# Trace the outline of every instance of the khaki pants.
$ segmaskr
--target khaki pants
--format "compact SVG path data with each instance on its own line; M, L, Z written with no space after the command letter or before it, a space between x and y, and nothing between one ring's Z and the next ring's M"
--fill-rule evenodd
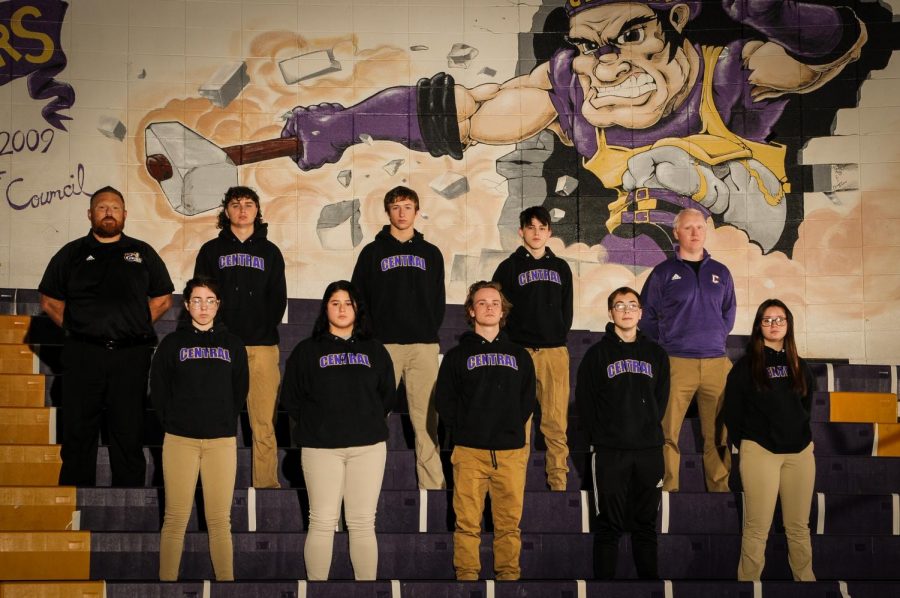
M252 484L254 488L280 488L277 472L277 445L274 424L278 390L280 379L278 346L247 346L250 389L247 398L247 406L252 433Z
M438 371L438 361L439 345L435 344L385 344L393 363L395 377L398 387L402 378L405 385L408 407L415 438L416 469L419 489L445 489L446 484L440 459L440 450L437 437L438 420L434 400L434 389Z
M490 493L494 528L494 540L493 544L495 571L497 580L517 580L520 576L520 564L521 540L519 527L523 507L526 469L528 453L520 449L493 451L456 446L451 457L454 481L453 506L456 518L453 561L457 580L477 580L481 569L480 558L481 523L484 511L486 493Z
M203 501L207 524L210 556L217 581L233 581L233 550L230 520L237 466L236 437L209 439L193 439L166 433L162 453L165 497L165 516L160 538L160 560L159 575L161 581L176 581L178 576L183 549L185 531L191 512L199 473L203 491Z
M808 524L815 478L814 448L812 442L800 453L778 454L772 453L753 441L742 439L740 447L740 471L744 492L744 519L740 560L737 575L739 581L759 581L765 564L765 549L773 517L776 499L780 496L782 512L788 548L788 557L794 581L816 581L812 568L812 550Z
M541 409L541 419L540 428L547 446L545 465L548 486L554 491L566 491L568 467L567 460L569 452L567 441L567 422L570 392L569 369L569 355L566 347L549 348L527 349L534 363L536 377L537 399ZM533 418L529 418L526 428L526 451L530 451L530 434Z
M373 445L333 449L302 447L301 462L310 505L309 528L304 549L304 558L308 580L328 580L332 558L334 534L343 501L349 540L350 558L356 580L375 580L377 572L378 550L375 532L375 515L386 463L386 442L380 442Z
M726 444L726 433L720 419L726 380L732 364L727 357L700 359L670 357L670 390L669 399L662 423L665 440L663 451L666 472L663 482L663 490L676 493L679 489L680 450L677 443L685 415L696 393L703 444L703 462L707 491L712 492L727 492L731 461L730 453Z

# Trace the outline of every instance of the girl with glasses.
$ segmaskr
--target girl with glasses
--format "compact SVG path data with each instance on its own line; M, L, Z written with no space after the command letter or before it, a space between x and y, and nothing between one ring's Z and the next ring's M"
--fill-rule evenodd
M220 305L218 285L210 279L199 277L187 282L183 295L185 309L189 316L177 329L162 340L153 358L150 380L151 400L165 432L162 453L165 499L165 513L160 542L160 580L175 581L178 577L187 523L191 513L198 476L202 483L210 553L216 581L233 581L233 550L230 520L237 466L236 437L238 416L245 402L248 389L248 366L246 350L240 339L215 320Z
M773 517L776 501L780 497L788 549L788 559L795 581L814 581L810 535L808 524L815 477L815 464L810 426L810 414L815 381L806 362L798 355L794 337L793 313L778 299L768 299L758 307L746 355L737 362L729 374L726 387L723 414L729 437L740 452L740 472L744 493L744 519L738 581L759 581L765 564L765 547Z
M367 315L356 288L349 281L341 280L328 284L311 337L300 342L292 352L286 364L280 402L297 424L297 439L301 449L301 464L309 500L309 526L303 553L308 580L328 580L331 565L335 528L338 522L342 501L349 535L349 549L355 580L375 580L377 571L378 550L375 532L375 515L386 463L387 416L393 406L396 388L392 361L385 347L373 338Z

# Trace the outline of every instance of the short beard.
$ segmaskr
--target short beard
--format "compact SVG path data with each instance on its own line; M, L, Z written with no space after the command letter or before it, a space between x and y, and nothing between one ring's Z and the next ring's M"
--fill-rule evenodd
M99 224L92 226L92 232L96 237L103 238L113 238L122 234L123 228L122 224L117 223L111 227L104 227L101 220Z

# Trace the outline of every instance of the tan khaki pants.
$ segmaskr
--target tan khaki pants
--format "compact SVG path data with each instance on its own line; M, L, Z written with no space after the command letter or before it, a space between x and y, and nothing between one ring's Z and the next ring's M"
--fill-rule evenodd
M280 488L277 472L277 445L274 424L278 390L280 380L279 361L279 347L273 346L247 346L249 374L249 390L247 398L247 406L252 433L252 485L256 488Z
M567 422L570 392L569 369L569 354L566 346L553 348L527 349L534 363L536 377L537 399L541 409L541 418L540 429L545 439L547 447L545 465L548 486L555 491L565 491L568 471L567 459L569 452L567 441ZM530 451L530 435L533 418L529 418L526 428L526 451Z
M437 434L438 419L435 407L433 394L438 371L438 361L439 345L435 343L428 344L385 344L393 363L395 377L398 387L402 378L405 385L408 407L415 438L416 469L419 489L445 489L446 484L441 463Z
M728 481L731 465L731 456L726 443L726 432L720 420L725 384L732 364L727 357L700 359L670 357L670 390L669 399L662 423L665 440L663 451L666 472L663 483L663 490L676 493L679 489L680 450L677 443L685 415L696 393L703 444L703 463L707 490L711 492L729 492Z
M162 453L165 497L165 516L160 538L160 562L159 575L161 581L176 581L178 576L183 549L185 531L191 513L198 476L202 485L210 554L217 581L233 581L233 550L230 520L237 466L236 438L232 437L209 439L193 439L166 433Z
M301 449L301 462L310 505L310 521L304 551L304 559L309 580L328 580L333 550L333 538L343 502L349 540L350 558L356 580L375 580L377 572L378 550L375 532L375 515L386 463L386 442L382 442L367 446L329 449L305 447Z
M814 448L812 442L800 453L778 454L772 453L753 441L742 439L740 447L740 471L744 492L744 519L740 560L737 575L739 581L759 581L765 564L765 549L774 513L776 499L780 497L781 506L787 542L789 563L795 581L816 581L812 568L812 550L808 524L815 478Z
M453 506L456 517L453 559L457 580L477 580L481 569L479 552L481 528L486 494L490 493L494 528L494 540L493 544L495 571L497 580L518 580L521 574L520 565L521 539L519 526L523 508L527 457L528 453L520 449L493 451L456 446L451 457L454 479Z

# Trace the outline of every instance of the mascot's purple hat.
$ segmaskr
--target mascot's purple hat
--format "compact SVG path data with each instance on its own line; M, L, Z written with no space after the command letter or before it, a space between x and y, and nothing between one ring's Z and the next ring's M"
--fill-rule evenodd
M632 3L645 5L652 9L660 11L667 11L677 4L686 4L690 9L690 20L694 19L699 13L701 9L701 0L566 0L565 5L566 14L570 17L580 12L604 5L613 4L617 4Z

